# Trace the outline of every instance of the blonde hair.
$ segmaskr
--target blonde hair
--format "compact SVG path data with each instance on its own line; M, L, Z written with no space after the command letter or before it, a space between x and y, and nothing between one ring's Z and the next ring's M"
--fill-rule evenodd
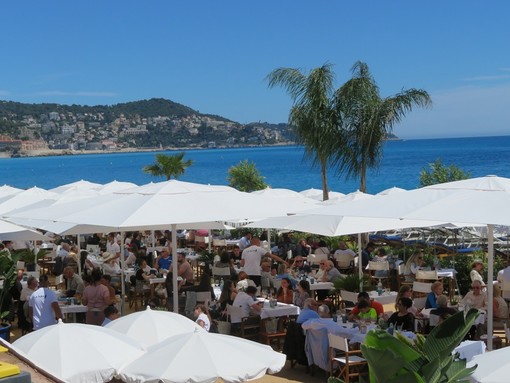
M497 285L493 285L493 294L494 298L501 297L502 293L501 287Z

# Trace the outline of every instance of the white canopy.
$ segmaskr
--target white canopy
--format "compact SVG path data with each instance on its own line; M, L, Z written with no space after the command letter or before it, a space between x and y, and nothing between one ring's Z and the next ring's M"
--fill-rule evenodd
M244 382L262 377L266 372L275 373L281 370L285 364L287 358L284 354L276 352L269 346L232 336L209 333L202 329L198 329L190 334L183 334L174 336L150 348L145 355L127 365L120 370L119 377L126 382L136 382L157 383L161 382L176 383L212 383L220 379L225 383L234 382Z
M0 241L4 241L8 240L15 241L20 241L25 240L29 241L42 240L49 240L52 239L34 230L5 221L0 219Z

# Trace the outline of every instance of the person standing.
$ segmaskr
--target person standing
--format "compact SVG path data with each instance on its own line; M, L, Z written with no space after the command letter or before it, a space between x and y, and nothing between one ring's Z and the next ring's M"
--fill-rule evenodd
M277 261L288 265L283 259L276 255L269 252L260 246L260 240L258 237L253 237L251 243L253 244L242 251L242 258L240 264L248 275L250 279L254 281L257 286L261 286L261 262L264 257L269 257Z
M104 313L104 309L109 305L113 303L110 297L109 289L101 283L101 271L96 267L92 272L92 281L84 290L82 298L82 304L87 306L88 309L86 315L86 323L89 324L101 326L105 318Z
M372 253L375 249L375 244L372 242L368 242L365 248L362 252L362 266L364 270L368 265L370 260L371 261L372 259Z
M247 248L251 246L252 244L251 239L252 241L252 234L251 232L247 232L239 241L239 249L242 251Z
M49 285L48 276L44 274L40 276L38 289L32 293L29 299L29 318L31 318L34 331L57 323L58 319L62 319L62 314L58 303L56 293L48 288Z

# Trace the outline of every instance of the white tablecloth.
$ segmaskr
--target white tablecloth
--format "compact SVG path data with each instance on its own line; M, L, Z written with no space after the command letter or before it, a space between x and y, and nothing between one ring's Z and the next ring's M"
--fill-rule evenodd
M312 284L310 282L310 290L314 291L315 290L328 290L328 291L334 288L334 286L332 282L316 282Z
M260 315L262 319L273 317L278 317L290 315L299 315L301 309L297 306L291 305L278 302L277 307L271 308L267 299L257 299L264 302L264 306L263 307Z
M390 304L394 304L396 300L398 293L394 291L386 292L379 296L377 292L372 290L369 294L370 298L382 304L383 305Z
M482 341L472 341L468 340L459 344L453 351L454 354L459 352L459 358L464 359L468 362L475 356L484 353L486 349L486 344Z
M78 313L83 312L87 312L87 306L81 305L77 305L74 304L70 305L61 305L60 307L62 314Z

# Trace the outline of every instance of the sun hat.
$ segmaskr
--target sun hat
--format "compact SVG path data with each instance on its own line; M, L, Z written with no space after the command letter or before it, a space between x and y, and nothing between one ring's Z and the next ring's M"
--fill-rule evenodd
M109 253L111 252L103 252L102 254L102 258L103 262L106 262L114 258L115 256L116 255Z

